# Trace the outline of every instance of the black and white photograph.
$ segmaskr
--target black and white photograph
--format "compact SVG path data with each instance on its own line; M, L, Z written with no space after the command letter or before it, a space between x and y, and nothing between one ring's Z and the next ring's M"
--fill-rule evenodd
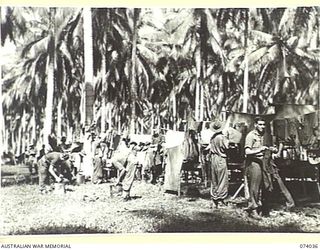
M0 153L1 159L0 236L39 235L177 233L320 233L320 6L217 8L94 7L90 6L68 7L41 7L27 6L27 0L24 6L1 6L0 89Z

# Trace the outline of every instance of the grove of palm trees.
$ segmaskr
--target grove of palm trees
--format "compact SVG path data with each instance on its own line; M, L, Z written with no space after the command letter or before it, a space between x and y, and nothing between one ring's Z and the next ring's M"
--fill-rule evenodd
M82 126L97 122L99 130L104 131L107 124L120 129L125 124L130 125L130 130L139 133L148 133L157 126L173 128L178 127L180 122L191 117L197 121L209 120L225 111L231 111L258 114L266 113L271 102L318 105L319 61L319 7L244 9L126 9L122 8L96 9L2 7L1 48L14 44L15 49L7 63L2 66L2 128L1 139L6 150L22 153L24 143L44 140L52 131L60 138L62 133L71 133L76 136Z
M314 110L320 110L320 7L270 8L107 8L9 7L1 6L0 135L0 150L1 160L7 170L6 156L17 160L31 144L39 150L48 146L52 135L59 139L66 137L68 142L77 142L83 140L84 132L93 127L98 136L113 128L119 135L128 134L152 135L157 131L181 131L215 119L225 121L233 114L258 115L275 115L275 104L306 105ZM56 196L39 196L33 185L3 187L1 209L7 213L4 225L0 232L7 234L80 233L177 232L214 232L237 231L320 232L319 204L299 207L291 213L277 207L269 217L258 221L247 219L240 204L212 212L208 202L209 188L201 182L200 197L172 197L164 193L160 184L151 187L144 183L135 182L133 186L137 199L125 204L118 200L111 200L102 187L89 184L78 186L62 200ZM53 216L38 205L45 201L52 211ZM58 206L66 208L60 214ZM188 189L183 189L182 193L189 193Z

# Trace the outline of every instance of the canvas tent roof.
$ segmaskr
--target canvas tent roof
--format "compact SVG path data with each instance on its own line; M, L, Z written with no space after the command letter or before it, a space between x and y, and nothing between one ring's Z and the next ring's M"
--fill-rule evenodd
M274 119L281 119L288 118L292 118L304 115L315 112L316 110L316 106L312 105L308 105L290 104L274 104L276 113Z

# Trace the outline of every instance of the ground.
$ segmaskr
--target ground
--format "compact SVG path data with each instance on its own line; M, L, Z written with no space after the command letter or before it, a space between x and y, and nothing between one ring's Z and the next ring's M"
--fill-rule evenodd
M0 233L4 235L56 234L95 233L128 233L169 232L320 232L320 203L298 203L297 208L290 212L284 211L281 201L272 204L273 208L269 217L258 220L249 217L243 209L245 205L241 197L230 203L227 207L218 209L212 208L207 189L200 185L196 186L201 194L194 192L188 195L187 190L190 185L183 187L184 195L180 196L165 193L161 185L154 185L140 181L135 181L132 190L133 199L126 202L117 196L110 197L110 183L95 185L88 182L79 186L68 185L66 194L57 194L53 192L46 194L40 194L36 184L26 184L22 177L27 175L21 167L19 172L15 172L16 182L10 185L5 182L1 190L1 213L3 221ZM2 170L2 182L10 173L11 166L3 166Z

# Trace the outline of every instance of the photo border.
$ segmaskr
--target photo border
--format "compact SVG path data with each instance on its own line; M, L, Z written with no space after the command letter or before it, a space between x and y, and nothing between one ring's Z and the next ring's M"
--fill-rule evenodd
M186 244L234 244L235 248L239 249L239 245L262 244L266 245L275 244L279 246L285 244L296 245L296 249L302 248L301 244L320 244L320 233L253 233L246 233L167 233L125 234L112 234L60 235L0 236L0 245L5 244L20 243L18 244L50 243L55 244L60 243L67 244L88 244L93 246L97 244L113 244L117 243L136 244ZM99 7L136 7L161 8L172 7L193 8L198 7L223 8L231 8L250 7L254 8L261 7L286 7L309 6L320 6L320 2L315 0L306 0L302 1L294 0L285 1L273 0L266 1L246 0L230 0L226 1L216 0L174 0L153 0L152 2L147 0L98 0L93 1L85 0L57 0L53 1L45 0L0 0L0 6L27 6L25 5L40 7L46 6L59 7L82 7L86 6Z

